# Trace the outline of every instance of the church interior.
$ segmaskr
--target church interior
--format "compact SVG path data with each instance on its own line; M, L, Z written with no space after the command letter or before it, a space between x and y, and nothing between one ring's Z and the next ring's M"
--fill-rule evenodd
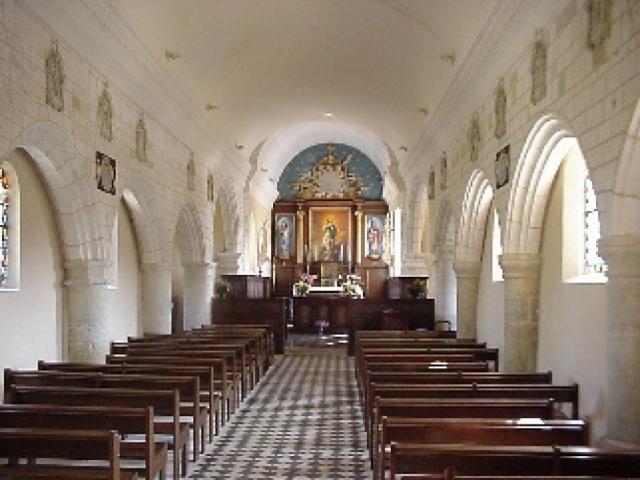
M0 479L391 479L640 478L640 0L0 0L0 368Z

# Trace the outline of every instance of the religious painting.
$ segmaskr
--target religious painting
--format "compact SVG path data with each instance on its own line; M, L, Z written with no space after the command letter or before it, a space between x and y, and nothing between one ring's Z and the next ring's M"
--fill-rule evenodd
M384 252L383 242L385 230L385 224L386 216L381 214L375 215L365 215L365 246L364 250L366 258L373 260L379 260L382 256Z
M312 261L331 262L347 262L351 260L350 244L351 234L351 212L350 208L319 207L310 209L309 225L310 241L310 253Z
M294 258L295 242L295 218L293 214L275 214L275 243L276 257L281 260L288 260Z
M116 178L116 160L100 152L96 152L96 178L98 190L114 195L116 192L115 182Z
M510 157L510 145L507 145L497 153L496 158L495 170L496 182L496 189L499 189L508 183L509 179Z

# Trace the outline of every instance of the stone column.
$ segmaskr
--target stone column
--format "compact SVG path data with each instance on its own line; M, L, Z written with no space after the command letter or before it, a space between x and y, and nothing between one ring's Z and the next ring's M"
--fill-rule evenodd
M172 329L171 300L171 292L172 288L171 279L171 265L166 263L143 263L141 270L141 306L143 333L150 334L166 334L171 333Z
M446 251L438 254L437 258L433 263L433 268L436 274L435 282L433 283L435 291L434 298L436 298L435 309L436 321L442 321L449 322L450 329L457 329L456 310L455 274L453 270L453 252Z
M602 239L599 243L599 249L608 266L608 290L609 294L607 375L608 379L606 408L607 414L607 442L640 448L640 377L638 373L640 366L640 235L622 235Z
M211 311L210 309L211 303L210 303L213 292L211 280L211 269L209 263L193 263L184 265L184 308L185 316L184 321L186 329L198 328L202 325L211 323L210 318Z
M520 253L516 254L504 254L500 256L500 264L503 270L505 289L505 335L504 370L508 372L534 372L537 367L538 335L539 323L539 295L540 255L529 253Z
M65 285L68 314L68 357L70 361L104 362L105 356L109 350L109 317L107 269L108 261L72 261L65 264Z
M457 286L456 313L457 311L457 332L458 338L477 338L477 310L479 290L479 280L482 265L480 261L470 261L458 260L454 262L453 267L456 274Z

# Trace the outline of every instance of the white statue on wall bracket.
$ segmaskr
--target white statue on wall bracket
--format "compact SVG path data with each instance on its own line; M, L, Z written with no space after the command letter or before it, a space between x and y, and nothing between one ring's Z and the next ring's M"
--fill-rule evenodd
M446 151L443 151L440 160L440 190L446 190L447 186L447 171L448 167L447 156Z
M532 86L531 89L531 102L535 105L545 98L547 91L547 50L548 48L542 37L543 31L540 29L536 31L536 37L533 46L530 71L531 71Z
M435 170L433 166L431 166L430 169L428 179L428 186L427 184L428 192L428 199L430 200L434 200L435 198L436 193L435 182Z
M194 158L194 153L191 151L189 160L187 166L187 186L188 190L193 191L195 190L195 182L196 168Z
M65 77L62 63L62 59L59 50L57 40L52 40L50 49L46 57L45 62L46 90L46 103L59 112L63 111L64 107L64 94L63 90Z
M501 139L506 134L507 128L507 98L504 83L504 78L500 78L496 91L494 108L495 118L495 124L494 135L497 139Z
M215 194L214 191L214 181L213 176L210 172L207 177L207 200L212 203L213 203Z
M475 162L478 160L479 156L480 145L481 137L479 121L479 116L477 112L475 112L472 118L468 133L468 137L470 156L470 161Z
M111 95L108 88L108 83L105 81L103 89L98 101L97 116L100 137L104 140L109 142L113 140L113 129L112 125L113 119L113 109Z
M135 139L135 154L138 159L142 162L147 162L147 132L143 114L140 116L136 126Z

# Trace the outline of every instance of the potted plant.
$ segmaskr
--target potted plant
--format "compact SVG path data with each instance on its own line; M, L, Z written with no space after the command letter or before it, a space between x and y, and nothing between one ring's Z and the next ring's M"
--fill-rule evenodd
M220 279L216 282L215 287L215 291L217 295L217 297L221 299L225 299L228 294L230 290L230 283L225 279Z
M293 292L295 296L306 296L310 289L310 284L303 280L299 280L298 282L294 283L293 288Z
M426 298L427 282L426 280L423 280L416 278L412 284L406 287L408 293L412 298L417 299L422 298Z

